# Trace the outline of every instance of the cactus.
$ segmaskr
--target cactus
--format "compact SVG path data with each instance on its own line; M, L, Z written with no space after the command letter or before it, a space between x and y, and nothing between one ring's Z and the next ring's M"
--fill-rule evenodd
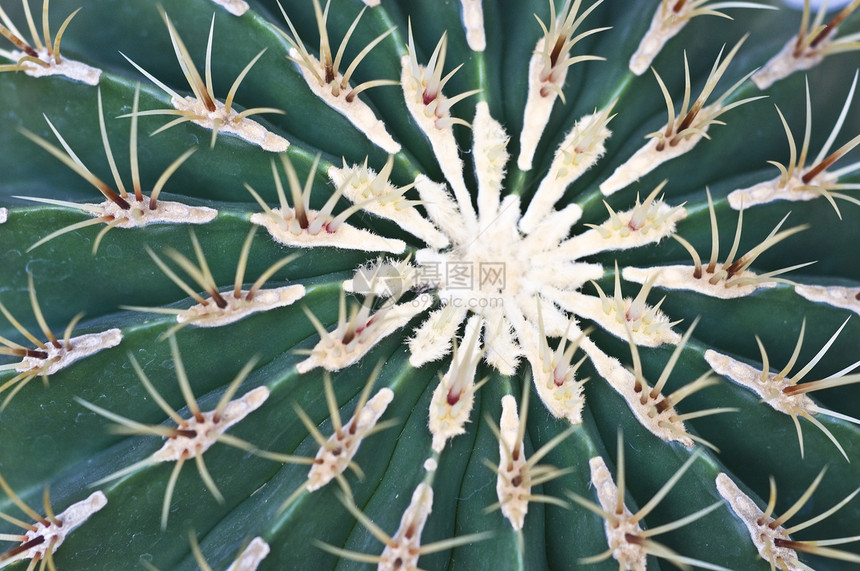
M333 568L516 569L701 567L711 569L849 569L860 561L854 537L860 534L860 436L857 380L860 300L857 135L858 0L828 13L767 2L532 0L523 1L183 0L67 1L7 1L0 8L0 31L10 42L0 52L0 345L0 506L6 550L0 565L31 569L314 569Z

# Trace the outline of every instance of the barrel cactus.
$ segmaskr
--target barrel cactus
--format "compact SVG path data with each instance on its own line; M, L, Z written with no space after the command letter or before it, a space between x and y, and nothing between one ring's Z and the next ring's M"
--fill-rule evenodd
M860 263L857 60L860 1L833 10L789 9L780 2L491 0L125 0L7 1L0 7L0 102L0 486L5 550L0 565L31 569L315 569L332 568L517 569L701 567L711 569L848 569L860 563L859 428Z

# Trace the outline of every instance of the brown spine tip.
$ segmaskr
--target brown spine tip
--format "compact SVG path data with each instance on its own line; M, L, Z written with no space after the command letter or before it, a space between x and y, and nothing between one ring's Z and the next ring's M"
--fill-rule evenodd
M560 34L557 40L550 55L551 68L555 68L559 61L559 59L565 45L567 38L561 35Z
M4 26L0 24L0 34L8 39L16 48L30 56L35 58L39 58L38 52L21 39L16 36L8 29Z
M182 437L191 439L196 438L197 434L196 430L188 429L176 429L174 433L174 437Z
M727 273L726 279L733 277L747 262L746 257L741 257L725 269Z
M8 560L13 557L45 542L45 538L43 536L39 535L28 541L7 551L0 556L0 561Z
M224 298L218 291L213 289L211 292L209 292L212 298L215 302L218 308L225 309L228 305L227 301Z
M341 339L341 343L345 345L349 344L356 336L356 333L353 327L349 327Z
M802 180L804 184L809 184L815 177L842 157L844 153L835 152L829 156L802 176Z
M103 193L108 199L116 204L124 210L129 210L131 206L128 201L122 198L121 196L111 189L106 187L101 189Z
M849 5L841 11L830 21L816 38L810 43L810 48L814 49L828 36L856 9L856 5Z

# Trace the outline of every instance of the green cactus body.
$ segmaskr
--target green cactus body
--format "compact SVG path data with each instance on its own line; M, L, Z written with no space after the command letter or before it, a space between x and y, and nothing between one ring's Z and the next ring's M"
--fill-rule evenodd
M740 2L332 1L90 1L61 28L75 1L54 0L42 10L8 0L0 12L4 37L0 81L0 401L0 510L9 547L0 564L29 569L321 569L325 568L530 569L703 567L713 569L850 569L860 562L856 543L827 541L860 534L860 439L857 376L860 300L856 83L857 3L826 15ZM767 63L783 49L788 63Z

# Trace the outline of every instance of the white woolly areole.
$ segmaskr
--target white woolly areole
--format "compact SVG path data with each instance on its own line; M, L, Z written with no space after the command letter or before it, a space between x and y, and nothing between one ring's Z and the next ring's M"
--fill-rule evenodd
M37 51L40 60L48 64L47 66L40 65L28 60L24 60L18 64L26 75L37 78L58 75L64 76L94 86L98 84L102 70L74 60L63 57L61 63L57 64L53 56L44 47ZM11 53L11 59L16 62L28 54L14 49Z
M526 469L526 460L522 442L518 441L520 422L517 411L517 404L515 398L511 395L504 395L501 400L502 410L499 427L500 431L499 449L500 459L497 476L496 492L501 506L501 512L508 519L515 530L521 530L528 510L528 502L527 497L531 492L530 480L525 473ZM516 457L511 456L516 449Z
M616 523L611 523L609 519L604 520L604 525L608 546L612 551L612 555L619 563L619 568L631 571L646 571L647 552L644 547L628 542L625 536L629 534L640 537L643 531L637 522L632 521L633 515L624 504L622 514L616 513L618 489L602 457L598 456L590 459L589 464L592 484L599 503L603 510L616 516Z
M521 347L515 339L511 323L506 317L505 310L494 308L487 308L482 312L484 316L484 358L486 362L495 368L503 375L514 375L523 352Z
M414 332L413 336L409 341L410 356L409 361L412 366L417 368L429 362L438 360L451 352L452 340L459 326L466 317L467 311L465 307L459 307L454 304L446 304L441 308L430 312L427 318Z
M211 300L205 305L197 303L177 315L177 323L189 323L201 327L217 327L236 322L252 314L290 305L305 295L306 289L301 285L293 285L279 288L257 290L251 300L245 299L249 291L241 290L238 299L231 293L222 297L227 303L226 308L220 308Z
M8 217L8 209L4 208L0 208L0 224L4 223L7 221Z
M530 363L538 395L549 412L556 418L565 418L573 424L582 424L582 412L585 403L581 382L576 381L571 374L568 379L568 370L563 363L555 363L547 344L546 337L540 338L541 332L531 323L540 321L531 315L527 321L525 316L518 310L511 308L508 313L526 357ZM545 325L550 322L551 328L545 328L544 335L559 336L569 335L569 338L576 338L580 333L576 325L565 324L565 317L559 313L559 317L555 320L551 317L554 312L546 309L554 306L546 301L540 302L542 309L541 315Z
M792 36L782 49L775 55L760 69L752 75L751 79L760 90L766 89L778 81L797 71L808 70L819 64L825 58L825 48L831 43L836 33L836 29L830 31L828 36L823 39L815 48L804 51L799 57L794 56L797 43L797 36Z
M541 284L551 280L556 268L542 265L532 260L541 252L521 236L516 227L519 211L518 197L510 195L503 201L496 221L481 232L474 234L460 232L457 238L451 240L458 246L443 252L428 249L418 250L415 258L420 267L440 270L431 280L428 272L418 280L419 285L426 282L428 286L437 290L439 297L468 308L473 312L484 315L487 308L499 308L508 298L513 299L520 294L532 296L539 291Z
M604 195L608 196L626 187L652 171L665 162L683 155L694 148L707 132L709 126L705 125L699 128L696 133L679 139L677 136L670 141L676 144L664 143L663 149L658 152L657 148L661 141L657 138L652 138L623 164L616 168L611 176L601 183L600 190ZM711 106L704 108L700 113L703 117L712 114ZM665 132L667 126L663 125L658 131Z
M218 211L207 207L196 207L188 206L178 202L158 200L154 210L149 208L149 199L145 195L141 201L136 200L133 196L129 196L128 202L132 207L125 210L111 200L106 200L98 204L81 204L82 207L92 206L93 208L82 208L94 213L99 209L103 212L100 216L111 216L117 228L139 228L153 223L194 224L201 224L209 222L217 217Z
M486 49L486 38L485 36L482 0L461 0L462 10L462 18L468 45L473 51L482 52Z
M459 348L459 352L452 361L447 372L443 376L432 394L429 410L429 429L432 435L432 447L435 452L441 452L447 440L464 433L474 402L474 398L477 387L475 380L476 369L482 353L477 340L480 331L481 317L474 314L467 323L463 340Z
M532 371L534 384L541 400L549 412L556 418L564 418L573 424L583 423L582 414L585 403L583 391L583 383L576 380L570 370L570 362L556 362L554 353L549 348L546 338L539 339L540 332L535 328L523 322L516 331L524 348ZM574 325L567 332L569 340L577 338L581 332Z
M51 375L67 367L76 361L94 354L102 350L117 346L123 339L121 329L114 328L98 333L87 334L70 338L68 344L61 342L59 348L49 342L45 344L45 348L38 351L47 353L47 357L43 358L28 356L23 358L21 362L16 366L16 372L33 372L40 375Z
M736 284L738 280L753 280L758 276L747 270L737 273L728 281L722 280L714 284L709 283L710 278L714 276L704 271L701 278L694 278L693 274L695 270L694 266L672 265L648 268L625 267L622 271L622 276L625 280L640 283L644 283L650 275L659 269L659 274L654 281L654 286L669 289L683 289L722 299L733 299L747 296L762 288L771 288L775 286L776 282Z
M606 126L607 118L603 111L584 116L578 120L557 149L548 173L542 179L539 186L519 224L520 229L526 233L532 233L539 222L548 214L570 184L576 180L602 157L606 150L604 143L612 134Z
M368 6L369 7L374 7L379 5L380 4L380 0L363 0L364 4Z
M570 381L561 384L541 382L535 375L535 385L543 403L555 418L564 418L572 424L583 424L582 412L585 404L583 386L582 382Z
M344 196L354 204L363 204L362 210L380 217L394 221L401 228L419 238L433 248L441 249L449 245L449 239L429 221L403 196L402 192L387 180L380 180L374 170L364 166L354 165L346 168L330 167L327 174L336 187L343 192Z
M432 447L435 452L441 452L448 440L458 435L465 434L465 426L469 419L470 414L473 407L476 387L473 374L471 380L466 382L455 402L451 404L449 397L451 391L450 370L443 378L434 390L429 409L429 429L432 435Z
M553 256L559 252L565 243L559 243L566 238L574 224L580 220L583 210L579 205L572 203L559 210L553 210L541 219L524 241L530 247ZM584 256L577 251L566 251L563 259L567 262Z
M425 460L423 464L424 469L429 472L434 472L438 467L438 463L436 459L430 457Z
M689 448L694 447L694 442L686 433L686 429L682 421L677 420L677 414L673 407L667 407L660 412L656 410L656 405L662 398L662 394L654 399L648 398L644 404L641 401L642 393L636 391L636 380L634 374L621 365L618 360L605 354L588 338L583 338L581 345L582 349L586 352L598 373L622 396L641 425L666 442L677 441Z
M796 284L794 288L797 294L806 299L815 302L825 303L837 307L850 310L860 315L860 287L823 286L813 285Z
M763 378L762 371L725 355L709 349L705 353L704 358L715 372L751 390L759 396L774 409L785 414L793 417L802 411L813 414L819 412L818 408L810 397L803 393L792 395L784 394L783 389L794 386L787 375L780 380L774 380L778 373L770 372Z
M739 210L779 200L796 201L810 201L821 197L823 192L812 190L817 187L826 188L838 182L838 177L830 173L822 172L817 175L815 183L805 183L802 179L803 173L797 172L783 184L781 176L772 180L763 182L744 189L738 189L730 192L727 198L730 206L735 210Z
M564 296L559 299L566 310L568 305L574 309L577 315L596 322L606 331L623 340L628 338L628 329L632 333L633 341L637 346L656 347L666 343L677 344L682 336L671 330L669 318L661 311L645 304L642 310L636 315L631 312L632 298L623 298L620 309L616 306L616 301L608 298L605 303L601 299L576 292L564 292Z
M310 469L306 486L307 490L312 492L321 488L347 469L352 459L357 452L363 439L374 427L393 399L394 393L390 388L381 388L372 399L367 401L362 409L355 412L352 418L342 427L340 436L336 431L329 439L327 446L322 446L316 455L315 462Z
M557 384L555 367L546 367L540 362L534 362L530 359L534 376L534 383L542 402L550 413L556 418L564 418L572 424L579 424L583 422L582 413L585 403L583 388L583 383L573 379Z
M25 559L33 559L37 557L42 561L50 548L53 555L69 534L86 521L89 517L103 508L107 503L107 499L102 491L96 491L84 500L74 503L61 513L54 516L58 524L52 523L46 525L42 522L35 522L32 529L28 530L24 535L26 539L21 544L25 544L39 537L45 538L43 542L25 551L19 553L8 559L4 560L3 566ZM35 566L35 562L31 565Z
M418 268L407 261L392 259L385 259L381 258L364 264L357 269L353 278L342 281L342 287L345 292L366 294L371 294L380 298L398 298L406 291L416 286L418 274Z
M384 123L376 117L371 108L356 96L351 101L347 99L347 94L351 92L352 86L342 90L336 98L328 84L321 84L310 70L305 65L298 65L299 70L312 92L333 109L345 117L372 142L390 154L397 154L401 149L401 145L395 141L387 131ZM307 54L307 58L317 70L324 68L313 55ZM294 48L290 48L290 57L296 60L302 60L302 55ZM331 82L341 84L343 76L339 72Z
M282 244L293 247L318 247L325 246L366 251L381 251L393 253L402 253L405 249L405 242L397 239L390 239L378 236L366 230L354 227L345 223L338 224L336 231L329 231L328 222L315 234L311 234L308 230L300 228L291 208L287 213L278 208L272 210L273 216L268 213L253 213L250 219L251 223L265 227L274 240ZM307 218L312 221L319 215L318 211L307 209Z
M259 407L266 401L269 395L268 388L261 386L250 391L241 397L231 401L227 404L219 418L215 418L215 411L201 412L203 420L199 421L193 416L185 421L185 425L180 428L184 431L191 431L195 432L195 437L186 437L181 435L167 440L161 449L153 453L150 459L154 462L171 462L195 457L201 455L218 441L218 437Z
M441 170L452 189L457 200L457 204L463 215L463 222L469 227L474 227L477 220L477 216L471 202L471 194L466 187L463 176L463 165L453 132L453 125L448 118L447 110L443 116L438 115L440 107L445 107L447 99L440 91L432 102L433 109L424 104L424 88L423 77L426 70L423 65L418 67L422 78L417 78L413 75L411 58L407 54L401 58L401 82L406 106L416 123L428 139Z
M216 109L210 112L203 102L192 96L180 97L171 96L171 103L175 109L187 112L199 118L192 120L193 123L210 130L214 129L217 122L219 133L226 133L235 135L267 151L279 153L287 150L289 143L286 139L268 130L260 124L247 117L237 119L239 112L231 108L228 114L225 106L222 102L215 100Z
M653 61L668 41L683 29L690 17L683 14L692 10L690 1L677 13L673 10L674 3L660 2L651 21L649 28L643 37L636 51L631 57L629 64L629 68L635 75L640 76L648 69Z
M541 316L543 317L544 327L544 333L549 336L558 337L565 335L571 320L564 312L557 308L554 302L548 295L537 295L527 300L523 298L517 300L517 305L513 307L506 306L509 318L516 329L518 336L522 335L523 343L526 344L530 338L530 332L537 331ZM532 347L537 347L537 340ZM540 305L540 314L537 312Z
M428 296L422 296L410 302L396 305L385 311L383 316L378 314L370 319L377 319L373 327L368 326L363 330L356 333L354 338L344 345L342 341L343 332L336 329L322 338L311 351L309 357L296 365L297 371L303 374L317 367L322 367L330 371L336 371L351 365L361 359L378 343L396 330L406 325L413 317L429 308L434 301Z
M509 156L506 148L509 138L500 123L491 117L488 104L484 101L479 101L476 106L476 114L472 124L474 164L478 183L478 207L481 225L485 227L494 221L498 210L506 166Z
M791 540L781 525L771 529L769 525L775 518L769 517L762 522L764 514L748 496L742 492L726 473L719 473L716 479L716 486L719 493L729 504L735 515L742 521L749 531L752 541L763 560L772 562L779 569L786 569L790 571L805 571L810 568L800 562L795 551L789 548L774 545L774 539Z
M222 6L229 12L234 15L239 16L243 15L249 8L249 6L245 0L212 0L218 5ZM240 568L244 570L245 566ZM232 566L229 570L233 570ZM238 569L234 571L238 571Z
M261 537L255 537L242 552L232 564L228 567L226 571L255 571L260 563L270 552L270 547Z
M555 298L564 292L579 289L590 280L598 280L604 276L604 268L599 264L567 261L570 257L555 255L551 251L544 254L539 254L534 257L536 266L543 267L545 272L543 286L540 290L541 295L547 298ZM547 321L547 332L555 336L562 335L566 326L567 320L563 318L560 322L560 329L552 329ZM544 319L548 318L545 312Z
M413 492L410 504L402 515L400 526L395 534L387 544L381 555L378 565L378 571L400 571L406 569L417 569L417 565L420 554L420 541L424 526L432 510L433 493L432 487L424 483L420 483Z
M657 243L675 232L677 222L685 218L688 212L682 207L672 207L660 201L648 208L646 213L637 212L639 207L612 215L603 223L564 242L561 247L570 252L575 252L582 257L606 251L635 248ZM644 214L639 221L637 218L640 214Z
M546 89L546 96L542 93L547 83L554 83L559 86L563 85L567 74L567 66L559 66L556 77L550 76L543 82L540 77L544 71L545 61L542 55L544 48L545 38L541 37L537 44L529 62L528 79L529 87L527 99L524 110L523 129L520 138L520 153L517 160L518 167L524 171L531 170L533 158L538 144L548 122L553 106L558 95L556 91L550 89Z
M465 243L472 234L466 226L457 204L451 197L445 184L434 182L424 175L419 173L415 180L415 186L417 190L429 217L444 233L448 237L456 243Z
M398 298L406 291L416 286L418 274L418 268L406 261L378 258L359 267L352 278L343 281L342 287L345 292L360 293L365 295L370 294L380 298Z

